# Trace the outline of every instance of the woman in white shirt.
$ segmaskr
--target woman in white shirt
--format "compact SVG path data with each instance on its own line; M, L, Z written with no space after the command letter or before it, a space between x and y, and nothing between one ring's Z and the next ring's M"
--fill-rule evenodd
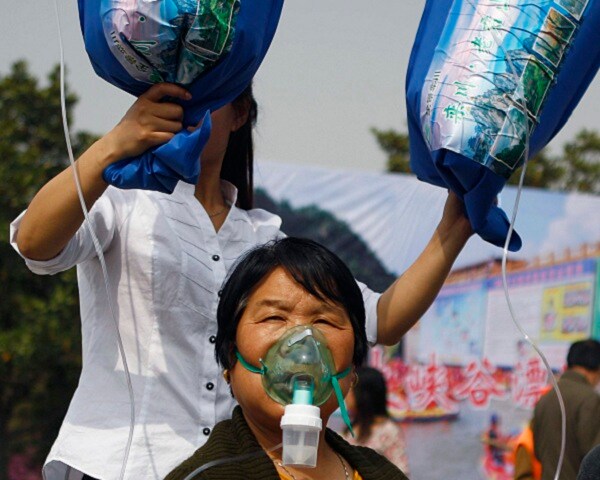
M167 141L182 128L183 109L163 97L188 98L187 90L172 84L158 84L140 96L116 127L91 146L76 162L93 229L105 253L111 293L131 376L135 402L135 425L125 478L159 479L204 443L216 423L230 416L234 403L213 357L219 289L233 263L244 251L282 235L279 217L252 207L252 127L256 118L256 104L249 88L235 101L212 113L212 134L202 154L200 175L196 186L180 182L172 194L108 187L101 174L108 165ZM129 432L130 402L101 267L81 210L70 167L42 187L26 211L11 224L11 241L34 273L53 274L77 265L82 323L83 363L81 378L57 439L43 467L46 480L80 479L84 473L93 478L118 479ZM453 263L472 232L459 200L450 194L436 231L422 254L404 274L380 296L361 285L367 313L367 333L370 343L394 344L415 323L435 298Z

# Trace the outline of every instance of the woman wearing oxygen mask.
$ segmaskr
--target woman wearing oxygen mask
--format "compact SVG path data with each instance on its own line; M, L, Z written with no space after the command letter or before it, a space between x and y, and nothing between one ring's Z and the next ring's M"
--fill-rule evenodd
M216 356L238 404L231 419L217 424L206 444L168 476L166 480L214 479L283 480L308 479L355 480L406 479L405 475L394 465L371 449L352 446L324 425L338 405L350 429L343 399L355 378L355 369L365 360L367 353L364 306L358 285L343 262L326 248L312 241L289 237L256 248L243 257L234 269L224 287L217 314L218 327L216 346Z
M235 404L212 356L215 338L218 291L236 259L253 247L283 236L280 217L252 207L253 150L252 129L258 112L250 86L236 100L211 114L212 133L200 159L201 171L197 185L180 182L172 195L142 190L120 190L105 183L102 173L108 165L167 141L182 128L182 108L167 99L188 97L188 92L175 84L157 84L140 96L116 127L90 147L76 162L83 193L90 212L90 226L98 238L106 259L109 298L101 265L81 209L71 169L67 168L39 190L27 210L11 224L11 242L35 274L53 274L78 266L83 348L83 365L80 381L57 439L43 467L47 480L70 478L79 480L84 473L95 479L116 479L125 463L125 478L160 479L204 443L217 422L229 418ZM420 317L437 295L455 259L472 233L459 200L450 194L440 224L420 257L382 296L361 285L366 312L367 339L372 343L395 344ZM132 417L125 370L119 354L117 333L112 318L113 309L119 326L130 374L135 409L134 426L129 457L125 455Z

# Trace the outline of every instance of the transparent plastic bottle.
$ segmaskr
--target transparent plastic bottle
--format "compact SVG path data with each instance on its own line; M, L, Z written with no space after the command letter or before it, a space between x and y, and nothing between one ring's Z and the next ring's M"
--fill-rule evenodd
M312 404L313 383L312 378L304 376L296 379L294 385L293 403L286 406L280 425L283 431L283 448L282 461L284 465L312 468L316 467L319 439L319 435L322 429L322 421L320 417L320 409Z

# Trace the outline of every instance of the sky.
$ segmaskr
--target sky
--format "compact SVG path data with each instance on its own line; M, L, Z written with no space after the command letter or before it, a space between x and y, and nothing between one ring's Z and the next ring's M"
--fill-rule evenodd
M404 99L404 80L411 48L423 8L424 1L379 0L372 2L361 0L287 0L278 31L271 48L255 80L255 89L261 109L257 134L257 158L280 163L318 165L334 168L380 172L385 169L385 157L370 132L371 128L404 130L406 113ZM85 53L77 16L77 3L73 0L58 0L69 84L80 97L72 129L85 129L101 135L117 123L134 99L96 76ZM59 43L53 0L20 1L0 0L3 9L0 26L4 41L0 42L0 74L6 74L14 60L25 58L36 75L43 76L59 61ZM551 144L555 152L582 128L600 128L596 110L600 102L600 81L596 78L568 123Z

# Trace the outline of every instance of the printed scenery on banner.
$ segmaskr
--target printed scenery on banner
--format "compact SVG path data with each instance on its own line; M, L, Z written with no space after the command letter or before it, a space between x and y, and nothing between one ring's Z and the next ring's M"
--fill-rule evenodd
M500 264L501 250L475 237L458 259L454 270L432 306L417 325L409 331L401 345L386 349L372 348L371 362L383 371L388 381L391 413L401 420L427 420L456 417L462 403L483 411L499 401L527 410L531 410L548 385L547 370L512 322L503 287ZM337 253L350 267L358 280L381 292L417 257L435 228L444 202L444 193L409 176L356 172L270 163L255 176L259 187L256 198L258 206L281 215L283 231L291 235L303 235L323 243ZM600 199L592 196L550 193L526 188L519 227L528 240L521 254L509 260L507 281L512 305L521 326L539 345L555 371L562 370L569 344L590 336L600 337L600 226L585 221L600 209ZM515 191L507 187L504 197L509 199Z

